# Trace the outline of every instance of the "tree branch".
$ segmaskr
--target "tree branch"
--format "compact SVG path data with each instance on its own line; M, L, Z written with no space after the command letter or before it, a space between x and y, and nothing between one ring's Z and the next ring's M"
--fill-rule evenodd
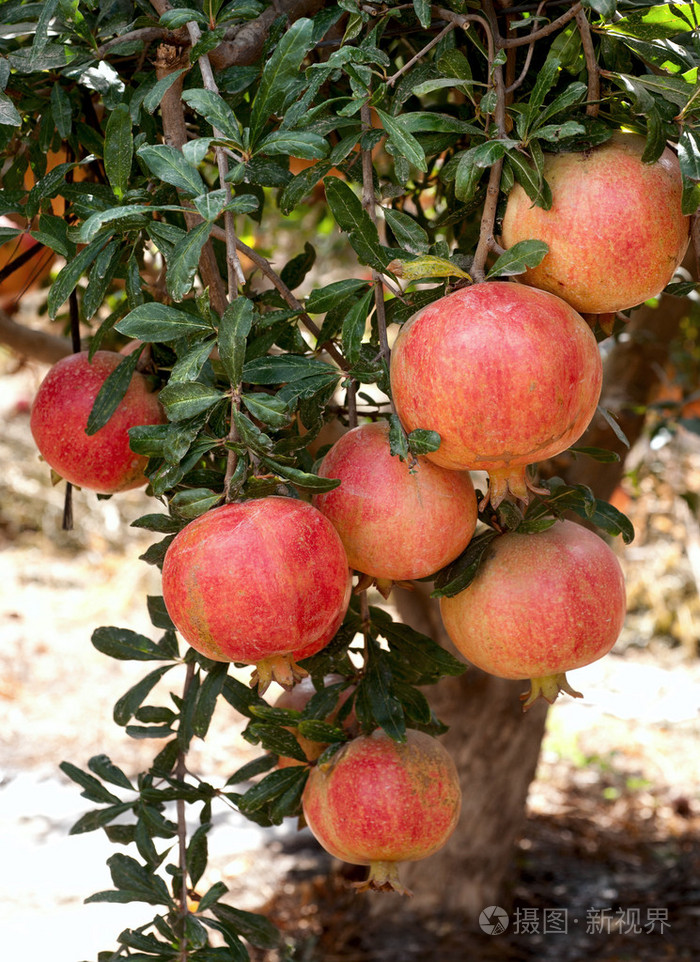
M72 352L71 341L67 338L26 327L14 321L4 310L0 309L0 342L9 347L18 354L43 363L53 364Z
M543 27L526 36L504 38L497 34L495 36L495 41L497 46L505 49L522 46L529 44L550 35L564 26L571 20L575 18L582 9L582 4L576 1L570 9L555 20Z
M226 40L208 55L213 68L219 71L233 65L247 65L255 63L259 58L272 23L281 14L285 14L291 23L303 17L311 17L325 6L324 0L280 0L262 13L257 19L246 24L240 28L232 40Z
M576 15L576 21L581 38L586 63L588 86L586 114L593 117L598 115L600 107L600 75L589 23L584 11L580 9Z

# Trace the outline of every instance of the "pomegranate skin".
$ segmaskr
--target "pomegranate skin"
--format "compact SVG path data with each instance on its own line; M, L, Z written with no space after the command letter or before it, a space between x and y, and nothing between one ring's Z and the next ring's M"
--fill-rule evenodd
M31 412L30 427L36 444L43 458L56 473L77 486L102 493L109 494L142 486L148 482L144 472L148 459L130 450L128 429L135 426L164 423L165 417L156 394L150 391L147 379L136 371L123 399L110 419L98 432L90 436L85 433L88 420L94 401L107 378L124 358L116 352L97 351L90 363L87 352L72 354L60 360L49 370L36 395Z
M436 430L442 438L439 449L425 456L436 464L452 470L486 470L490 475L491 502L496 506L508 491L527 501L526 465L560 454L581 436L596 410L602 382L602 364L596 341L586 322L566 303L552 294L509 282L489 282L463 288L421 309L402 327L392 351L391 384L396 410L406 431L423 428Z
M543 173L551 188L553 202L549 211L535 206L518 183L510 192L503 222L502 241L506 249L525 239L540 239L548 244L549 252L538 266L527 271L518 279L563 298L580 312L599 314L629 309L656 295L667 285L688 247L690 218L681 213L682 177L677 157L668 147L657 161L651 164L641 162L646 140L638 135L619 133L592 151L547 155Z
M546 679L588 664L604 656L615 644L624 622L626 607L624 576L615 554L599 536L571 521L558 521L550 529L534 534L509 533L495 538L474 581L455 597L440 599L441 616L447 633L461 653L476 666L493 675L511 679Z
M378 579L407 580L428 577L457 557L472 539L477 519L476 497L470 476L465 472L448 471L419 456L412 468L389 451L389 423L383 421L362 425L344 434L327 453L319 469L320 476L341 479L340 487L315 497L314 503L334 525L344 544L352 568Z
M163 565L163 594L168 613L189 645L210 659L260 665L276 658L297 660L314 654L331 641L342 621L350 599L350 575L344 548L334 528L313 505L286 497L271 497L218 506L190 523L179 533L168 548Z
M398 888L395 863L422 859L434 853L446 842L457 824L461 803L458 775L452 758L439 741L421 732L408 730L406 743L398 744L379 730L346 743L327 764L312 768L302 799L304 815L309 828L326 851L343 861L372 867L367 886Z

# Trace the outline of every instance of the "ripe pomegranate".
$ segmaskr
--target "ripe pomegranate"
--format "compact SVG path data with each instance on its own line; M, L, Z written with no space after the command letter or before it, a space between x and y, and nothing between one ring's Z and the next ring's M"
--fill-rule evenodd
M327 764L312 769L302 797L304 817L311 831L326 851L345 862L370 866L369 879L357 887L408 893L401 885L398 874L398 862L423 859L441 848L455 828L460 813L461 795L457 771L451 757L441 743L427 734L409 729L405 743L396 743L381 730L346 743Z
M317 692L310 678L306 677L289 689L283 691L274 703L274 707L303 711L310 700ZM299 733L296 728L290 727L306 756L309 762L315 761L328 746L327 743L312 740ZM355 690L354 686L350 686L341 692L337 703L334 709L324 720L329 723L334 723L342 707ZM349 733L354 733L357 725L357 721L353 708L342 723L342 727ZM278 763L279 768L302 765L302 761L286 756L279 756ZM343 677L339 675L329 675L324 678L324 686L327 687L343 681Z
M467 472L447 471L420 456L414 466L391 455L388 438L390 425L385 421L362 425L344 434L327 453L319 469L320 476L341 479L340 487L315 497L314 502L336 528L346 549L351 567L378 579L405 580L427 577L457 557L471 540L476 525L477 509L473 484Z
M597 314L628 309L656 295L667 285L688 247L690 218L681 214L682 178L677 157L668 147L654 164L643 163L644 137L619 132L604 144L590 151L548 155L543 173L551 188L553 201L549 211L536 207L518 183L510 191L502 229L502 240L506 249L525 239L540 239L549 245L549 252L538 266L529 270L519 279L562 297L579 312Z
M565 672L591 663L606 654L616 642L625 620L626 600L623 574L615 554L599 536L571 521L558 521L550 529L534 534L507 533L493 540L484 563L473 582L455 597L440 599L441 615L448 634L461 653L476 666L493 675L509 679L531 678L531 690L523 702L526 709L540 696L552 703L561 689L578 697L566 680Z
M165 419L157 394L151 391L147 379L136 371L124 397L106 425L90 437L85 432L94 401L107 378L124 358L116 352L97 351L90 362L86 351L64 357L50 369L38 391L32 407L30 426L35 441L42 456L54 471L75 485L106 494L132 489L147 484L144 472L148 458L130 451L128 429L134 426L163 423Z
M194 520L179 533L168 548L163 565L163 595L169 615L188 643L211 660L256 664L255 681L263 692L273 678L287 688L306 673L294 663L319 651L332 639L342 621L350 599L350 575L345 550L331 523L312 505L287 497L272 497L219 506Z
M526 466L553 456L568 448L584 432L596 409L602 381L602 364L595 339L588 325L568 304L551 294L509 282L488 282L461 289L419 310L401 329L392 352L391 383L396 410L406 431L427 427L440 433L442 441L438 450L425 456L438 465L455 470L486 470L490 479L488 499L496 507L508 493L526 502L529 498Z

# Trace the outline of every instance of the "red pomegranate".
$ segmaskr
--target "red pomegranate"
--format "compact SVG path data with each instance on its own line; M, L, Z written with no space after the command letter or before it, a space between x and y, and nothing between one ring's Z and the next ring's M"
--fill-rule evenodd
M502 239L506 249L525 239L538 239L548 243L549 251L539 265L518 278L533 286L559 295L580 312L598 314L629 309L656 295L669 283L688 246L690 218L682 214L681 202L683 187L679 160L668 147L656 162L649 164L642 160L646 139L636 135L618 132L606 143L590 151L553 153L545 157L544 174L553 194L550 210L535 206L519 183L511 189L503 222Z
M319 843L332 855L344 861L370 867L369 879L358 888L393 890L406 894L398 878L398 863L425 858L441 848L455 828L460 813L461 797L458 775L453 760L439 741L421 732L409 730L405 743L397 743L380 730L345 743L327 764L312 768L302 799L306 822Z
M362 425L344 434L325 456L319 470L320 476L341 479L341 485L332 491L316 496L314 503L334 525L343 542L352 568L378 579L407 580L428 577L457 557L469 543L476 525L477 509L473 485L468 473L445 470L420 456L412 466L391 454L389 444L389 424L383 421Z
M319 511L310 504L286 497L270 497L219 506L191 522L178 534L166 552L163 568L163 595L168 612L179 631L190 645L210 659L257 665L256 681L262 693L273 678L287 688L305 673L294 663L319 651L333 638L343 619L350 599L350 575L345 551L335 529Z
M508 493L527 502L531 485L526 476L527 465L552 457L569 447L584 431L596 410L602 382L602 365L595 338L585 321L565 302L551 294L509 282L488 282L464 288L440 299L417 312L401 329L392 352L391 383L396 410L406 431L423 428L437 430L442 440L438 450L426 456L440 466L455 470L486 470L490 479L488 499L496 507Z
M510 679L531 678L531 690L523 705L527 709L540 695L552 703L561 689L578 696L566 682L565 672L588 664L604 656L615 644L625 619L626 599L622 570L614 553L598 535L571 521L558 521L550 529L534 534L509 533L493 539L484 562L472 584L454 597L440 599L441 615L448 634L461 653L476 666L493 675Z
M30 425L33 436L41 455L56 473L77 486L102 493L108 494L139 487L147 483L144 471L148 459L131 451L129 444L129 427L162 423L165 419L157 394L151 391L147 379L136 371L123 399L107 423L93 435L86 435L87 424L95 399L107 378L124 358L116 352L97 351L90 362L86 351L64 357L50 369L38 391L32 407Z
M274 702L274 707L303 711L310 700L318 692L310 678L305 677L291 689L284 690ZM327 743L312 740L299 733L296 728L290 727L309 762L315 761L328 746ZM342 707L355 690L353 685L341 691L337 704L331 713L323 720L329 723L334 723ZM357 721L353 708L343 722L342 726L349 734L356 733ZM284 756L279 756L278 767L282 768L305 764L295 758ZM328 687L343 681L343 677L339 675L329 675L324 678L324 686Z

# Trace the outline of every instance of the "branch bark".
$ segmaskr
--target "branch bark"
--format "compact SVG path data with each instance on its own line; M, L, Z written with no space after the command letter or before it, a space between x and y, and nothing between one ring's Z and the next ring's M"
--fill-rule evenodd
M32 329L14 321L4 310L0 309L0 342L7 346L20 355L48 364L53 364L73 352L70 339L42 331Z

